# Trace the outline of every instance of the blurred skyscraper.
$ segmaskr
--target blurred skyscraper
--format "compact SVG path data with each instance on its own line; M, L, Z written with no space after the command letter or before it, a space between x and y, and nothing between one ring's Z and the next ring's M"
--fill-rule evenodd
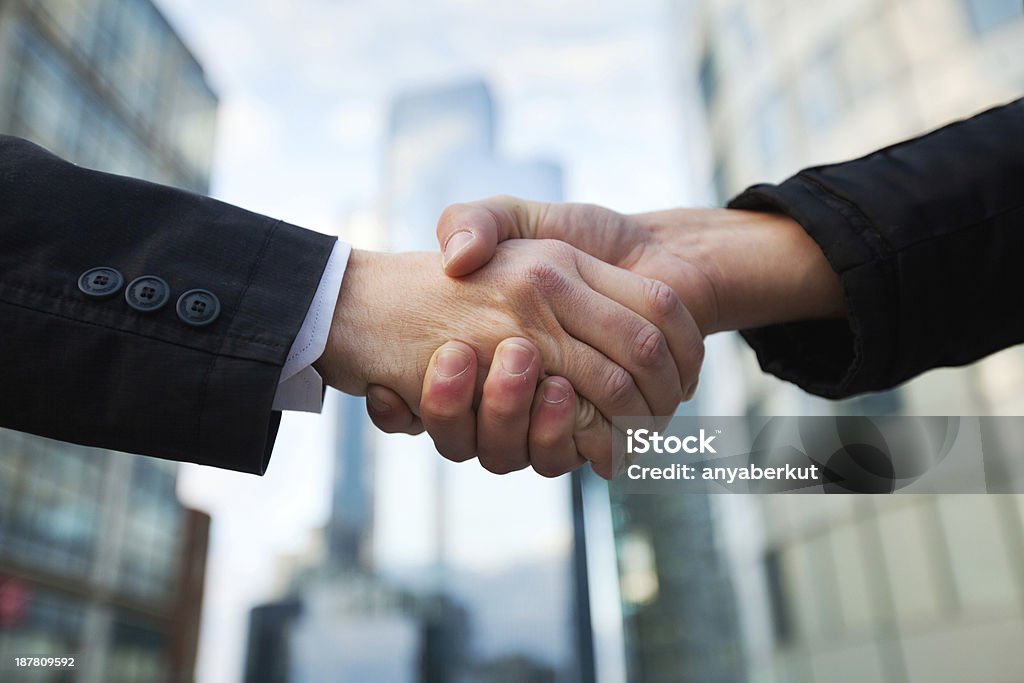
M437 250L434 228L443 209L453 203L472 200L499 193L557 202L562 196L562 172L557 164L539 161L513 161L502 157L496 146L496 114L489 88L480 80L446 87L430 88L407 93L397 98L392 108L387 151L387 218L393 247L397 250Z
M722 571L735 592L735 653L751 681L859 681L904 682L1019 681L1021 674L1019 647L1024 638L1024 506L1018 496L716 496L709 504L715 532L706 543L722 549ZM1024 95L1024 10L1019 0L845 0L823 4L799 0L682 0L675 2L688 154L708 200L722 202L754 182L780 180L806 166L849 158ZM1024 352L1015 347L967 369L934 371L892 392L836 403L818 400L761 373L741 341L714 340L701 391L703 414L1018 414L1024 406ZM643 519L629 529L646 537L649 600L661 600L666 570L687 559L674 539L687 532L685 515L672 524ZM672 638L682 647L697 631L685 621ZM630 655L648 661L644 643L631 643ZM629 570L621 574L628 607ZM708 680L696 675L671 680Z
M562 524L566 535L571 537L572 504L567 480L553 493L551 483L539 479L498 480L474 462L458 465L440 458L427 438L414 442L428 467L422 472L436 482L427 513L434 519L435 565L431 589L462 603L469 612L478 662L520 655L535 662L534 670L564 677L577 675L579 655L571 638L579 605L572 587L575 582L571 552L537 559L521 567L509 567L506 589L482 590L483 586L496 586L502 582L494 577L482 578L453 558L456 553L485 555L497 538L494 531L477 538L471 530L496 529L518 522L514 507L539 496L555 496L561 501L565 517L546 520L550 529ZM448 86L419 89L399 96L392 106L387 148L385 208L393 249L401 251L421 249L437 250L435 226L445 206L501 193L555 202L562 199L562 171L557 164L533 160L518 161L505 158L499 150L495 106L489 86L481 81L469 81ZM486 504L488 493L509 495L512 507ZM472 520L448 513L450 509L472 510ZM451 538L459 538L460 548L453 548ZM536 576L536 585L530 588L531 575Z
M374 500L373 491L373 466L375 451L370 431L373 427L369 420L362 397L340 396L338 401L331 515L328 521L327 537L328 562L338 567L372 569L372 533Z
M479 576L451 561L446 539L455 523L445 512L454 499L476 496L474 524L483 525L503 511L487 510L474 485L448 486L449 469L426 437L404 441L403 471L381 473L378 463L387 448L375 436L361 397L339 396L331 511L325 530L326 557L294 572L283 599L256 607L251 616L245 681L249 683L352 681L484 682L514 680L524 683L573 680L575 659L568 633L574 624L569 552L527 567L509 567L508 576ZM378 208L356 213L344 237L358 245L387 246L396 251L437 250L434 225L446 205L501 192L554 200L561 196L561 171L556 165L540 162L515 162L500 158L495 149L494 105L485 83L473 82L403 94L393 101L386 153L385 197ZM433 536L433 555L409 572L384 571L374 556L375 510L397 505L402 509L385 511L408 521L409 528ZM462 476L494 478L471 462L459 470ZM426 509L411 507L423 489L433 488ZM568 526L572 514L566 486L564 523ZM520 490L525 501L531 492L528 481ZM407 496L393 487L409 487Z
M0 606L0 660L5 668L14 655L79 655L76 669L37 679L96 683L122 681L190 681L194 671L210 520L206 514L184 508L176 497L177 464L80 447L0 430ZM145 0L1 0L0 11L0 131L30 139L79 164L206 192L208 185L217 101L198 63L152 3Z

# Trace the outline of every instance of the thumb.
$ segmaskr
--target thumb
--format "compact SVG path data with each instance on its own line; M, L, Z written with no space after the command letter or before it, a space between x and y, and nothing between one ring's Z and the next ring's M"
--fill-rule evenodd
M422 422L412 411L404 400L395 392L385 387L377 385L370 385L367 392L366 403L368 414L375 425L382 431L389 433L403 433L415 435L421 433L424 429Z
M506 196L498 196L474 202L450 205L442 214L437 225L438 241L443 253L443 266L446 274L452 277L464 276L475 271L490 261L499 242L509 239L534 236L536 218L540 204Z

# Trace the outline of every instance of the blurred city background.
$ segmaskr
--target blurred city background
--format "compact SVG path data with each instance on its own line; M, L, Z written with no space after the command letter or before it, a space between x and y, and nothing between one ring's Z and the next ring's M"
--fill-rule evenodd
M90 449L0 430L0 680L107 682L533 681L828 682L1018 682L1024 679L1024 504L1018 496L625 496L589 473L549 481L527 471L504 477L440 460L428 439L376 434L359 400L330 392L323 416L286 415L269 472L262 478ZM326 0L0 0L0 131L31 139L79 164L188 188L379 250L433 249L435 219L446 204L501 192L551 200L594 201L627 212L683 205L719 205L750 183L781 180L804 166L849 158L1024 94L1024 13L1020 0L662 0L493 3L476 0L333 2ZM738 336L713 337L700 390L686 414L1020 415L1024 409L1024 351L1015 347L967 369L935 371L893 391L834 404L763 375ZM16 654L79 655L76 670L17 672L3 667Z

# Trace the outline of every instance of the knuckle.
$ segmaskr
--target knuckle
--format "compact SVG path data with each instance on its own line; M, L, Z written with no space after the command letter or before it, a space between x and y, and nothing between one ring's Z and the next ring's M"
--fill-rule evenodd
M486 411L486 418L498 428L505 428L516 426L526 418L526 408L510 402L503 401L493 402L488 405Z
M441 402L436 404L425 400L420 406L421 419L424 423L435 427L446 427L454 425L463 417L465 410L455 405Z
M489 197L486 201L491 204L504 207L508 207L514 210L520 201L517 197L507 194L501 193Z
M637 390L636 384L629 372L623 368L616 366L607 376L604 382L604 395L612 407L620 410L629 406Z
M438 230L440 231L443 226L450 225L458 221L459 218L466 208L466 205L462 203L455 203L447 206L442 212L438 221Z
M656 319L664 320L675 314L682 304L670 286L658 280L649 279L645 283L644 297L647 308Z
M531 436L531 450L535 453L541 454L554 452L564 447L567 440L563 435L553 430L542 430L535 431Z
M566 242L559 240L550 239L540 240L542 251L548 260L557 263L567 264L575 261L576 249Z
M668 345L664 334L655 325L648 323L641 326L635 336L630 352L632 360L641 367L648 367L658 364L668 356Z
M604 418L590 401L578 398L576 419L574 428L577 433L585 432L599 428Z
M506 428L528 422L530 405L533 397L534 386L524 381L525 377L503 376L490 383L485 388L480 410L482 411L486 420L492 422L500 428Z
M529 265L527 276L529 284L536 293L544 297L554 297L562 295L569 289L570 283L564 272L553 263L546 261L535 261Z

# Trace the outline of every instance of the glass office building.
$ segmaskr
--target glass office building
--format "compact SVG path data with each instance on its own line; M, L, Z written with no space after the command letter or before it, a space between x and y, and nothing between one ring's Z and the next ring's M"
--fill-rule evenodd
M686 538L722 560L705 578L690 578L690 600L728 581L734 600L720 603L715 620L734 647L698 648L701 624L671 619L656 632L665 642L653 648L638 624L626 629L627 661L648 680L704 681L707 668L731 659L737 678L761 682L904 682L1020 681L1020 647L1024 640L1024 508L1019 496L716 496L696 512L660 506L618 524L620 579L627 622L637 603L650 606L673 597L663 591L693 559L686 551ZM696 196L721 204L753 182L777 182L806 166L848 159L1024 95L1024 9L1018 0L846 0L821 4L804 0L694 0L676 2L676 37L690 166L699 180ZM699 396L701 414L815 414L1020 415L1024 400L1024 350L1014 347L969 368L933 371L891 392L840 402L824 402L759 372L751 352L736 338L713 339ZM704 663L664 663L673 646ZM707 524L714 532L701 542Z
M524 683L585 680L573 635L579 619L573 562L573 510L568 477L550 481L525 471L522 476L494 477L475 462L456 464L440 458L427 435L415 438L376 434L359 397L339 396L330 518L324 531L326 556L298 570L278 601L256 607L251 613L245 682L363 680L494 683L512 681ZM406 91L392 100L385 152L385 195L372 220L350 224L346 240L389 244L394 251L436 249L435 224L446 205L503 192L555 202L562 194L562 168L547 161L505 159L496 148L495 104L488 84L477 80ZM524 529L522 504L552 513Z
M201 67L153 3L145 0L3 0L0 8L0 131L30 139L79 164L204 192L208 190L217 101Z
M78 656L75 670L38 671L28 680L103 683L122 681L189 681L193 678L210 517L182 506L176 496L177 464L70 445L0 429L0 663L0 681L13 674L5 667L15 655ZM207 192L217 102L201 67L154 5L146 0L0 0L0 132L27 138L78 164L203 192Z

